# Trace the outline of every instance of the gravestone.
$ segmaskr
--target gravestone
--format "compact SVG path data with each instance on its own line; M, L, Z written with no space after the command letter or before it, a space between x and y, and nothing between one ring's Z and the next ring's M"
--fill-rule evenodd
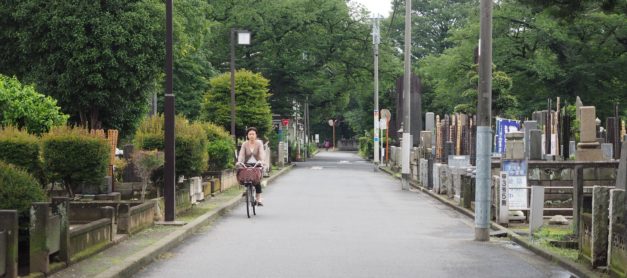
M522 132L511 132L506 134L506 146L505 159L525 159L524 148L524 141L523 143L524 133Z
M596 121L595 106L583 106L579 109L580 119L580 142L577 147L577 154L576 156L578 161L598 161L603 159L603 155L598 140L597 142L596 127Z
M580 121L580 110L579 110L583 105L583 104L579 96L578 97L577 95L575 104L576 108L576 120Z
M533 185L531 191L530 217L529 230L531 236L537 230L544 224L543 220L544 198L544 186Z
M565 160L569 159L570 155L575 153L573 152L575 151L571 151L569 144L571 139L570 133L571 127L571 117L565 113L562 117L562 121L561 130L562 128L560 143L561 144L563 149L561 155L562 155L562 159Z
M425 130L430 131L434 131L435 129L435 114L432 112L427 112L425 116Z
M609 234L608 255L608 266L611 278L619 276L618 273L625 273L627 265L627 253L625 249L624 235L623 233L624 227L622 218L624 213L623 203L625 196L625 191L621 189L610 189L609 220L609 229L608 236Z
M572 156L574 157L576 152L576 142L574 141L569 141L569 157Z
M124 182L143 182L142 178L138 176L135 170L136 168L132 160L132 156L134 152L134 145L130 144L123 146L124 154L124 158L127 162L127 166L124 169L122 174L122 178Z
M443 164L438 163L434 163L433 166L433 170L430 174L432 175L433 188L433 192L437 194L440 194L440 185L439 172L442 165Z
M530 144L531 146L530 139L531 141L530 135L530 131L533 130L537 129L537 122L535 121L525 121L524 124L524 134L525 154L525 158L529 159L530 155Z
M529 160L542 160L542 135L541 130L536 129L534 130L530 130L530 144Z
M615 187L617 189L627 190L627 141L623 141L622 144L621 148L621 152L619 166L617 171L617 175ZM627 201L626 204L627 206Z
M452 175L452 186L454 194L453 198L458 203L461 199L461 176L466 174L467 169L470 165L470 157L466 155L448 155L448 165Z
M614 145L611 143L603 143L602 145L601 143L601 148L603 156L603 160L612 160L613 158L613 151Z
M593 186L592 215L592 241L591 258L593 267L605 266L607 264L608 244L609 208L609 188L601 186Z
M606 120L606 127L607 133L606 131L605 141L612 144L612 148L613 150L612 154L614 154L615 149L619 148L617 142L619 138L619 134L620 130L618 128L618 122L615 117L608 117ZM611 157L610 159L616 158L617 159L619 158L618 155L615 157Z

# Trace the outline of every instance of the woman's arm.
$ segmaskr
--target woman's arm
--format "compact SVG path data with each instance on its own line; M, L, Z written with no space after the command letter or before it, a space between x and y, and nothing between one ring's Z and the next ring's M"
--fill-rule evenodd
M238 162L240 163L244 163L245 157L245 146L247 143L248 142L244 142L241 147L238 156Z

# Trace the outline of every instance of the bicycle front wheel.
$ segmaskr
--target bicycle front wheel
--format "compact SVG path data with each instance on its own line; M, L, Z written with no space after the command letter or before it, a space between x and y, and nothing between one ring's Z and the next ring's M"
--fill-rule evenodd
M251 188L251 186L247 184L246 187L246 207L247 217L250 218L250 209L252 198L250 186Z
M252 211L253 211L253 215L256 215L256 210L257 202L255 198L255 192L256 194L255 188L252 184L249 188L250 188L251 201Z

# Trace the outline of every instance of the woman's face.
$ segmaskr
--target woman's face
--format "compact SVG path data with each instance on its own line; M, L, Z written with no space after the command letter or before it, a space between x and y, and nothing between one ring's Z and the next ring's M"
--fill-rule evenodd
M247 134L247 138L252 141L256 140L257 136L256 131L252 130L250 130Z

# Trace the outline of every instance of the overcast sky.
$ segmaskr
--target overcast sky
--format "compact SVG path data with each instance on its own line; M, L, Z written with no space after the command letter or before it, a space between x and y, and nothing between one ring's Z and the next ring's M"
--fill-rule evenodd
M360 3L364 5L371 13L376 13L380 14L385 17L388 17L391 11L391 6L392 0L351 0L351 1Z

